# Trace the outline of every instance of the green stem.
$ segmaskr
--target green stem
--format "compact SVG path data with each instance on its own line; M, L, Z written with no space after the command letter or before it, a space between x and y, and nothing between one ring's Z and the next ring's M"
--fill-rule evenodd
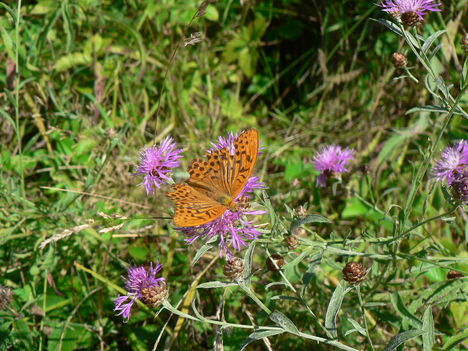
M360 290L360 286L358 284L356 288L357 292L361 310L362 312L366 334L367 337L370 345L373 351L375 351L375 349L371 340L368 326L367 319L365 314L365 310L363 301Z
M388 242L387 243L387 244L400 239L407 235L414 230L421 226L425 224L444 217L449 215L453 213L457 210L458 206L454 207L448 211L440 215L435 216L425 220L411 227L407 230L398 236Z

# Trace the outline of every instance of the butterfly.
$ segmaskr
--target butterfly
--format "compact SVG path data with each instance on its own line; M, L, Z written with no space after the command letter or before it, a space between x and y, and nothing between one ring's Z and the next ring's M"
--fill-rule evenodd
M233 150L226 147L216 150L207 152L204 159L194 159L188 169L190 177L185 183L177 184L172 187L173 191L166 195L175 202L174 224L180 227L189 227L202 225L217 219L228 209L235 211L238 207L234 201L245 186L253 171L257 158L259 146L257 129L248 129L240 134L235 140Z

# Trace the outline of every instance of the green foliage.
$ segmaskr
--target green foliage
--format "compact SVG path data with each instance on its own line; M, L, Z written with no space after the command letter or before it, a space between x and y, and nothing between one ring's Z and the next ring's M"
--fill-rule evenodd
M210 350L222 344L226 350L271 348L275 350L394 350L408 348L427 350L467 350L467 279L447 280L447 272L452 269L468 274L466 209L456 207L447 189L431 182L430 169L443 147L468 136L466 113L468 61L460 45L466 1L448 3L443 12L429 15L425 23L408 32L368 1L310 2L295 0L239 1L159 1L37 0L0 2L1 103L0 108L0 285L12 290L12 301L0 310L0 350L135 350L162 349ZM263 236L242 253L244 272L239 281L228 281L223 274L224 259L219 259L216 239L187 246L171 223L172 205L162 190L147 198L140 179L133 175L140 150L172 135L185 150L184 167L203 152L217 136L249 127L258 128L263 149L255 171L269 187L254 199L268 211L261 219ZM170 294L165 306L155 310L139 303L127 324L115 315L112 299L125 292L122 277L128 267L158 260L163 263ZM320 146L333 143L357 149L353 169L324 188L315 187L317 173L311 161ZM340 272L347 261L359 261L369 269L366 279L358 288L345 285ZM403 49L409 60L409 71L396 71L389 60L392 52ZM281 254L287 262L280 272L268 272L264 262L272 252ZM291 235L298 239L297 248L288 247L283 240ZM176 171L175 181L183 181L186 172ZM307 209L307 215L298 215L298 205Z

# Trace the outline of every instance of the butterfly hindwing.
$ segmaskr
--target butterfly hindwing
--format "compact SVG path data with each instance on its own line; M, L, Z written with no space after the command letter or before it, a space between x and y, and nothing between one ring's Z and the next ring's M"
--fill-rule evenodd
M177 226L186 227L202 225L215 219L222 215L227 208L193 188L187 184L177 184L172 187L174 191L167 194L176 204L174 218L174 222Z

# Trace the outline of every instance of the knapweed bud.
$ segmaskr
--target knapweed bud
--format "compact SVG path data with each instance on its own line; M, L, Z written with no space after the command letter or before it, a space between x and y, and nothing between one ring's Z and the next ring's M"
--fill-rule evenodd
M368 164L364 164L359 167L360 172L364 175L366 175L370 173L370 168Z
M450 270L447 274L447 279L449 279L451 280L463 278L464 276L463 274L455 270Z
M462 37L461 42L461 46L465 53L468 53L468 33L465 33Z
M299 217L303 217L307 215L307 209L303 206L302 205L300 206L296 209L296 212Z
M273 253L270 257L267 258L266 263L270 271L275 272L279 271L284 265L285 263L284 259L281 255L277 253Z
M348 262L345 266L342 271L344 280L353 285L361 282L365 279L367 272L363 265L361 263L355 262Z
M295 236L289 235L284 238L284 242L287 247L291 250L293 250L297 248L298 244L298 240Z
M300 227L298 227L293 230L293 234L296 236L304 238L307 237L307 232L304 228Z
M237 257L232 257L234 258L228 259L228 260L224 266L223 273L224 271L225 276L233 280L237 279L237 278L241 277L244 271L244 265L243 260Z
M411 11L407 11L407 12L402 13L400 18L403 24L408 27L412 27L415 26L421 22L421 19L416 12Z
M403 68L407 66L407 57L403 54L398 52L394 52L396 53L393 53L391 60L393 64L396 68Z
M154 308L162 304L163 301L167 298L168 294L168 289L167 285L154 285L152 286L146 287L141 289L142 301L147 305L150 307Z
M0 310L3 310L7 308L10 303L12 299L12 291L10 288L3 286L0 285Z

